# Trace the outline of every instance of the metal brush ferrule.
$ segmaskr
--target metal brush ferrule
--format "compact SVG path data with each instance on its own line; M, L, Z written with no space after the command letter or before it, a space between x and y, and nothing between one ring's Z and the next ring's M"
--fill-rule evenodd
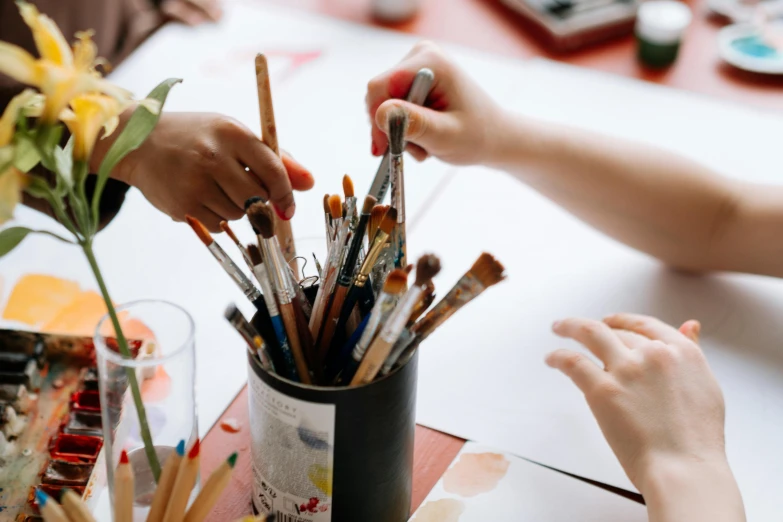
M236 283L250 301L254 301L260 297L261 293L252 282L217 243L213 241L208 248L213 255L223 267L226 272Z
M390 164L392 185L391 202L391 206L397 210L397 223L405 223L405 207L403 163L403 155L391 155Z
M363 276L363 280L359 286L363 286L373 267L374 263L384 246L389 234L379 230L374 237L369 249L367 256L362 264L359 272L355 278L357 285Z
M288 280L285 274L286 267L282 261L282 254L278 243L276 237L270 238L261 238L260 244L265 265L272 281L277 296L281 304L287 304L291 302Z

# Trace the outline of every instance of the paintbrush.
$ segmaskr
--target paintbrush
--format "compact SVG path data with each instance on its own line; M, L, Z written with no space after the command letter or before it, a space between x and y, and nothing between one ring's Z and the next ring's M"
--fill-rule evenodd
M291 287L291 281L288 269L283 262L283 258L278 241L275 235L273 211L268 205L261 202L257 202L250 205L247 209L248 218L255 232L258 236L259 244L266 269L273 282L273 286L279 303L279 308L299 378L304 384L312 384L297 328L296 313L292 302L295 289Z
M356 274L352 285L348 292L340 314L340 318L339 322L346 325L354 307L362 296L366 304L368 301L368 297L365 291L366 284L369 278L370 272L380 252L384 246L388 237L396 222L396 209L390 208L386 214L370 244L367 254L360 268ZM370 289L369 296L373 302L369 307L370 310L375 302Z
M334 231L333 230L332 222L332 218L329 205L329 194L325 194L323 201L324 213L325 227L327 242L327 251L330 246L332 241ZM319 274L320 276L320 269Z
M406 227L403 157L405 145L404 137L408 126L408 114L402 107L394 107L390 112L388 118L388 128L391 180L391 206L397 210L397 223L391 235L391 246L394 257L394 267L399 268L407 265Z
M260 291L256 288L250 280L217 243L203 224L197 219L186 214L186 219L188 223L202 242L206 245L208 249L219 263L248 299L259 310L266 310L266 306Z
M351 241L346 253L344 262L338 276L337 285L332 298L329 313L325 322L319 343L319 350L321 357L325 359L330 349L344 301L352 281L368 220L376 201L374 197L367 196L364 202L360 219L353 233ZM336 340L338 345L342 345L345 339L344 330L337 330Z
M272 513L266 515L250 516L251 515L236 520L235 522L276 522L276 515Z
M461 308L488 288L502 281L505 277L503 265L488 253L482 253L468 272L466 272L443 299L418 322L411 329L418 339L424 339Z
M238 453L234 452L213 472L201 489L198 495L184 517L183 522L202 522L212 510L230 481L236 461L238 457Z
M388 205L384 205L376 204L372 210L370 218L367 229L367 237L371 240L375 236L385 215L388 211L390 207Z
M423 256L418 260L416 268L416 279L414 285L404 294L391 314L378 335L369 347L351 382L351 386L369 383L376 377L406 325L414 308L434 276L440 271L440 261L436 256L428 254Z
M167 458L165 463L155 490L154 496L146 522L161 522L164 516L167 504L169 500L177 475L180 466L185 454L185 440L180 440L175 450L171 452Z
M222 231L226 233L235 244L239 250L242 256L248 267L252 270L253 267L246 249L239 240L229 225L227 221L220 221L220 227Z
M353 182L350 176L346 174L343 178L342 182L345 199L344 208L344 218L352 221L356 216L356 211L357 199L355 195Z
M224 316L246 342L251 355L257 355L263 368L267 371L271 372L275 372L275 367L269 354L266 348L266 343L263 342L262 337L252 325L245 318L239 310L234 304L229 304L224 313Z
M329 199L330 210L336 227L335 237L329 250L323 277L316 296L310 321L310 331L313 337L319 340L324 318L328 313L331 296L337 279L343 248L349 229L349 220L342 218L342 205L339 195L332 195Z
M415 306L407 325L392 349L381 370L381 375L387 375L392 369L406 349L414 340L416 336L409 330L418 319L431 305L434 301L435 297L434 290L434 284L430 283L419 302Z
M344 353L339 354L338 365L343 367L337 380L338 384L351 381L362 360L367 349L377 333L381 325L385 323L395 308L401 295L406 290L408 274L404 270L394 269L388 276L370 314L368 314L369 320L355 346L348 351L349 357Z
M262 134L262 140L276 155L280 155L272 98L271 87L268 64L266 58L263 54L257 54L255 60L255 67ZM294 272L297 272L296 250L290 221L279 219L273 216L275 234L279 239L280 248L284 258Z
M434 73L429 69L424 68L418 71L409 90L406 100L419 106L424 104L434 81ZM388 149L383 157L378 170L368 193L376 198L382 204L388 190L390 182L390 168L389 170L390 158Z

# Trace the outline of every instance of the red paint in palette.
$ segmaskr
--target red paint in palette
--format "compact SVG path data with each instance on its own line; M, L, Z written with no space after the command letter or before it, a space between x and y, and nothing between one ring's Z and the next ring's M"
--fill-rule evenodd
M87 463L94 463L97 458L103 443L101 438L88 436L72 435L61 433L53 442L51 450L51 458L70 462Z
M98 391L90 390L86 390L84 391L76 392L71 397L71 406L74 411L87 411L100 412L100 396Z

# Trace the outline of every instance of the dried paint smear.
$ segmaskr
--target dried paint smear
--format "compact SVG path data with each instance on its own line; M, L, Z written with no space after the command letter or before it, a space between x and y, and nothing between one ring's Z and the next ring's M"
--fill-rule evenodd
M457 522L464 511L465 507L462 501L455 499L441 499L441 500L426 502L416 513L411 522Z
M483 453L479 454L467 453L461 455L458 461L445 474L443 478L444 491L464 497L471 497L494 490L500 481L506 474L510 464L504 455L492 453Z

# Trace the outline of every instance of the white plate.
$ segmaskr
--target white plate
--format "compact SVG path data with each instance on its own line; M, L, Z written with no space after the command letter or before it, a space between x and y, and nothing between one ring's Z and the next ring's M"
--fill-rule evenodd
M765 74L771 74L778 75L783 74L783 52L778 51L774 56L766 57L753 56L739 50L735 46L735 42L744 38L749 38L760 34L759 29L753 25L749 24L735 24L727 27L721 30L718 35L719 51L721 56L725 61L738 68L748 71Z

